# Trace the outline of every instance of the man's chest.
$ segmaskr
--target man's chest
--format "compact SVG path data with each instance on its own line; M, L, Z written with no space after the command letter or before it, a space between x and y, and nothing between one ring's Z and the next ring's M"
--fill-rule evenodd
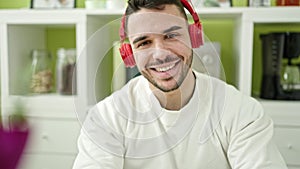
M144 169L231 169L227 159L226 154L219 141L213 138L204 143L200 144L198 139L192 133L179 143L179 144L168 150L159 154L153 155L152 157L144 158L125 158L124 163L124 169L139 169L143 168Z

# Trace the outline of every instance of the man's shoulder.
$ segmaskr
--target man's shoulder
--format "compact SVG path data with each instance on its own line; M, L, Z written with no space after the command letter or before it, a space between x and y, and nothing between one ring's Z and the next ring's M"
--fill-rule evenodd
M231 102L234 100L239 101L239 103L243 104L243 102L251 103L255 104L259 103L253 97L246 95L235 87L235 86L226 82L225 81L218 78L207 75L202 73L196 72L195 73L198 83L200 83L199 88L200 86L200 88L204 86L208 89L206 90L211 90L210 94L211 94L213 98L217 98L219 100L221 97L225 102L225 100Z
M240 91L234 86L227 83L221 80L201 73L197 73L196 76L198 80L202 85L199 85L199 88L203 87L203 84L207 86L208 90L210 90L209 94L211 101L211 106L215 112L210 112L216 117L220 117L217 119L221 119L221 123L224 122L226 123L235 119L238 118L254 119L264 115L264 113L261 104L254 98L245 94Z
M222 91L222 89L224 89L224 96L222 99L218 98L221 95L216 92L215 94L214 92L214 100L219 102L220 104L220 100L225 99L221 103L223 104L221 111L222 109L221 125L227 126L227 127L235 124L240 127L237 128L242 128L253 122L263 118L264 119L269 123L269 119L270 118L265 115L262 105L257 100L251 96L245 94L232 85L228 84L225 83L223 87L223 88L215 89L215 91Z

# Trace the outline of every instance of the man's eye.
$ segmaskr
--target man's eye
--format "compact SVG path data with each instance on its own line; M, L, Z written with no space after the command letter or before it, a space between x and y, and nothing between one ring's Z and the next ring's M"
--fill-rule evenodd
M166 34L165 37L165 39L171 39L176 37L179 36L177 33L169 33L171 34Z
M142 47L146 45L150 44L150 41L145 41L139 44L138 45L137 47L140 48L138 47Z

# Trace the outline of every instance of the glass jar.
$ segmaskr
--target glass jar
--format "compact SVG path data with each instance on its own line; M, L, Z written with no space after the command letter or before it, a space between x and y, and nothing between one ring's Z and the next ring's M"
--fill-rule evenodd
M31 92L36 93L48 93L52 91L53 89L53 75L51 67L52 59L51 53L47 50L35 49L34 51L33 49L31 56L32 56L31 73L31 77L30 88Z
M57 92L64 95L69 95L76 94L76 65L75 67L76 61L76 50L74 49L66 49L62 48L57 51L57 56L58 56L57 60L56 69L56 82Z

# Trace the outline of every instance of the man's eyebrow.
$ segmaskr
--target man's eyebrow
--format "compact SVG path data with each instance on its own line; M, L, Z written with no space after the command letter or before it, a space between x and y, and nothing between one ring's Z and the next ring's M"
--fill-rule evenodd
M133 44L134 44L147 38L147 36L139 36L141 37L136 37L138 38L134 39Z
M183 27L177 26L173 26L163 31L163 33L167 33L175 30L181 29Z

